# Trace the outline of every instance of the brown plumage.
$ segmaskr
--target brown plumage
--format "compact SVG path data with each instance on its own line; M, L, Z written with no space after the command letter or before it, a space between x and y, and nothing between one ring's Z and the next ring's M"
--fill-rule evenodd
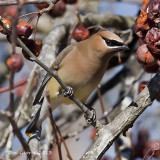
M88 39L71 45L65 48L59 55L56 59L52 67L58 71L58 75L64 83L68 86L72 87L74 90L74 95L80 100L84 103L90 95L100 82L105 72L108 63L110 59L113 55L119 51L127 49L120 37L111 32L107 31L103 31L95 34ZM73 103L69 98L65 97L61 94L62 87L60 85L55 79L50 77L44 84L44 86L47 82L47 89L49 92L50 102L53 110L60 104L64 103L68 104ZM43 107L42 105L38 120L34 124L34 126L32 122L32 127L27 130L28 134L32 132L33 126L36 128L40 127L40 126L43 121L48 115L48 108ZM44 88L43 83L42 86Z

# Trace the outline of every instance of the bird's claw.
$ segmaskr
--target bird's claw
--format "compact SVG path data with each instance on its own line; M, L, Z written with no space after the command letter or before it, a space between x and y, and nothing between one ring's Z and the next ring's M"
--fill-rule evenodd
M96 114L95 109L91 108L93 109L91 109L89 114L85 114L84 116L86 120L87 124L95 126L96 124Z
M63 89L63 93L64 97L72 97L73 96L73 92L74 92L73 88L69 86L67 86L68 90L69 91L64 91Z

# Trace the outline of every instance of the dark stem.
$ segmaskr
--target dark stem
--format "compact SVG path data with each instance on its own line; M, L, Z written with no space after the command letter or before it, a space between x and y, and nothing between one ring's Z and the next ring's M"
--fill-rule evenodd
M62 160L62 155L61 148L59 140L57 133L56 125L52 116L52 110L50 105L48 105L49 112L49 116L53 130L55 137L58 149L59 159Z
M10 73L9 85L10 83L10 100L9 109L13 114L14 112L14 73L12 70Z
M72 160L72 157L71 156L68 148L64 138L63 137L60 130L58 126L56 125L57 130L60 136L65 148L67 153L67 158L68 156L69 160Z
M23 4L36 4L49 3L49 1L47 0L25 0L25 3ZM13 5L17 5L17 0L11 0L13 1L9 0L4 0L6 1L0 1L0 6L4 6ZM53 0L50 2L55 3L59 0Z
M8 112L7 116L12 126L14 134L17 136L20 142L23 147L23 148L27 155L27 156L29 160L31 156L30 152L31 154L30 149L24 138L21 133L15 122L12 117L13 117L13 114L10 112Z

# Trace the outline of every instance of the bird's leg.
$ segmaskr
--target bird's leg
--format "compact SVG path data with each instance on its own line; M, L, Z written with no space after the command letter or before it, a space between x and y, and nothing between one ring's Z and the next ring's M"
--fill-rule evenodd
M96 113L95 109L91 108L89 108L90 112L86 113L84 116L86 120L87 124L91 125L96 126Z
M67 85L68 91L66 91L63 89L59 92L63 93L64 97L72 97L73 95L74 89L72 87L68 86Z

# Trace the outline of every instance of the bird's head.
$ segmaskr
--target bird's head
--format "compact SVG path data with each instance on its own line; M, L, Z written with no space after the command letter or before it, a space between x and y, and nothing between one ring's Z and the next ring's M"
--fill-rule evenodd
M95 51L100 52L97 54L107 55L107 54L112 56L113 54L118 52L121 51L128 50L130 49L126 46L121 38L115 34L109 31L103 31L99 32L95 34L90 38L91 40L92 46L94 50Z

